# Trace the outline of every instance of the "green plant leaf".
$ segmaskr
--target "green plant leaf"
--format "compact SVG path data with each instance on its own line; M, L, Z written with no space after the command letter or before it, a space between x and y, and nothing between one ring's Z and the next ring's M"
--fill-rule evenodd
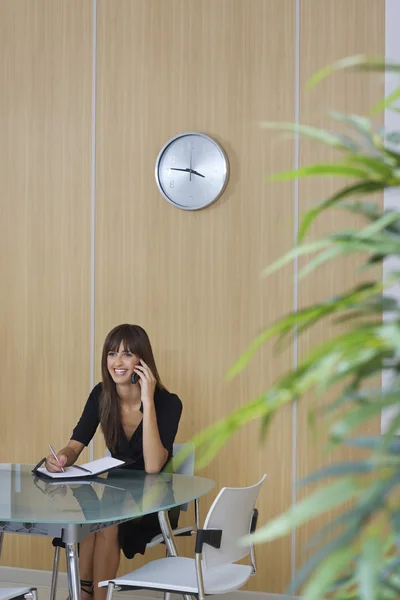
M315 252L320 249L328 247L332 245L331 241L327 239L320 240L299 246L290 251L277 261L265 269L262 273L263 276L268 276L275 272L284 266L300 256L308 254Z
M377 596L379 579L379 569L381 562L381 543L375 529L371 533L367 534L361 545L361 554L359 558L356 572L361 596L362 600L376 600Z
M273 520L253 534L244 538L245 545L250 542L257 543L271 541L286 535L295 528L322 513L355 497L360 491L356 481L352 478L346 477L335 482L318 490L300 502L294 505L289 511Z
M382 210L378 210L378 205L375 203L364 201L360 202L341 202L338 208L347 210L351 212L365 216L369 221L377 219L382 214Z
M325 130L310 126L284 122L280 123L274 122L262 122L261 127L268 129L273 129L291 131L299 134L332 147L343 150L347 149L341 138L335 134L332 133Z
M378 174L380 178L385 178L387 179L392 177L392 168L383 161L381 156L377 157L365 156L367 155L361 154L349 154L347 159L350 164L359 164L363 166L366 173L370 172Z
M300 280L307 276L312 272L325 263L334 259L341 255L349 253L348 249L344 247L337 245L319 253L315 258L311 260L299 271L298 275L298 279Z
M354 539L357 534L357 530L354 526L348 528L345 533L327 543L324 547L314 554L311 557L296 573L286 593L291 595L296 593L299 588L309 577L311 573L315 570L318 565L333 553L344 546L348 546Z
M357 233L358 238L362 239L367 238L378 232L380 232L386 228L393 223L400 221L400 212L396 211L384 212L377 220ZM400 248L400 242L399 245Z
M336 577L347 568L354 555L354 551L352 547L343 547L331 553L316 569L314 574L305 588L302 597L305 600L321 600L328 587L334 582Z
M391 62L378 57L370 57L366 55L357 55L341 59L327 66L320 70L311 77L307 83L307 87L311 88L331 74L337 71L348 69L353 69L367 71L400 71L400 64Z
M316 164L300 168L296 170L278 173L268 177L269 181L284 181L311 176L328 176L337 175L345 177L354 177L364 179L366 178L366 171L362 168L353 166L348 164L334 163L328 164L318 163Z
M269 340L276 335L284 335L296 329L301 333L321 319L333 313L349 307L353 304L358 305L362 302L382 291L385 285L381 281L376 283L365 283L356 287L345 294L336 298L331 299L324 303L303 309L295 313L291 313L260 334L258 336L228 372L227 377L230 380L240 372L246 365L259 348Z
M349 532L350 539L345 540L349 542L355 538L351 534L355 532L358 533L362 524L365 520L369 513L364 504L352 506L349 510L341 511L339 515L333 518L321 528L319 528L317 532L307 543L306 547L309 549L319 547L322 541L329 536L330 540L334 531L338 530L342 533L344 530L345 534Z
M371 114L376 114L392 106L400 97L400 85L392 92L382 100L376 103L371 110Z
M395 145L400 145L400 131L391 131L387 132L385 131L383 135L386 142L388 142Z
M336 120L343 122L355 130L362 138L371 152L376 156L382 156L383 142L383 138L378 133L374 133L371 121L368 119L359 115L348 115L335 111L331 111L330 115ZM350 153L349 158L353 155Z
M299 229L298 238L299 243L303 240L312 223L322 212L339 203L346 197L356 195L374 193L383 189L386 186L380 182L360 182L343 188L334 194L329 198L312 209L306 212L303 218Z
M219 421L213 424L193 437L191 441L195 444L196 452L196 467L201 468L208 464L212 459L234 434L247 423L253 420L258 419L269 412L273 413L278 409L280 398L277 397L275 403L271 400L269 404L266 401L266 395L264 393L255 399L236 409Z
M374 471L377 467L372 463L365 460L361 461L348 461L329 465L305 477L296 484L300 487L303 487L324 479L331 477L338 477L346 475L351 475L356 476Z

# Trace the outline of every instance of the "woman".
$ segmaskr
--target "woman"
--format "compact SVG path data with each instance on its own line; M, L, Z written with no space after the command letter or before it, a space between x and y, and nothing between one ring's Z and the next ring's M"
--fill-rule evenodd
M85 446L89 444L100 424L107 446L113 457L121 459L134 459L131 468L144 470L148 473L159 473L171 457L173 445L182 411L182 403L176 395L168 392L162 385L156 366L149 338L141 326L124 324L116 327L106 337L102 354L102 382L95 386L88 399L80 419L66 447L59 451L56 459L50 454L45 461L48 471L59 472L64 467L75 463ZM97 588L98 581L115 578L118 569L121 548L129 559L139 552L143 554L147 543L160 532L157 515L151 514L130 522L110 527L88 536L81 542L79 556L82 596L82 600L87 600L94 595L95 600L105 600L107 588Z

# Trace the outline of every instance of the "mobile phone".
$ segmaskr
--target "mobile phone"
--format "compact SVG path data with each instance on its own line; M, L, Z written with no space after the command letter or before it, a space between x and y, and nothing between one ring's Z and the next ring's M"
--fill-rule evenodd
M132 373L131 377L131 381L133 385L134 384L138 383L139 379L139 377L137 373Z

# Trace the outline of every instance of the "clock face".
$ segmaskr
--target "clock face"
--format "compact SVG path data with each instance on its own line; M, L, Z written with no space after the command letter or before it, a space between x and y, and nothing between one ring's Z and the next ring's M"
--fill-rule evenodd
M198 210L213 203L221 195L225 188L229 177L229 164L224 151L220 145L210 137L200 133L185 133L172 138L162 149L158 156L156 163L155 174L158 187L163 196L176 207L186 210Z

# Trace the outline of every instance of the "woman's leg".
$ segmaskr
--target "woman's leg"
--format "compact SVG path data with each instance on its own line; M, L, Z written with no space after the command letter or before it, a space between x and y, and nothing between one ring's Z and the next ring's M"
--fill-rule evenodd
M103 580L116 578L120 560L120 547L118 537L118 525L103 529L97 532L95 541L92 565L93 566L94 596L94 600L105 600L107 593L107 587L98 588L98 583ZM81 577L83 578L82 572Z
M91 596L90 592L93 584L93 564L95 543L97 534L96 533L88 535L80 544L79 551L79 567L81 583L81 590L82 600L88 600Z

